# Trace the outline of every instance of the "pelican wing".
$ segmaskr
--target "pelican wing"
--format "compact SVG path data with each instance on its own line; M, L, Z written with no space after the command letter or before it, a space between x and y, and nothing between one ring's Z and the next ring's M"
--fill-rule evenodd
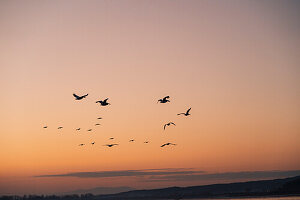
M191 109L192 108L189 108L186 113L189 114L189 113Z
M73 96L76 98L81 98L79 96L74 93L73 92Z
M169 98L171 97L167 96L163 98L164 101L168 99Z

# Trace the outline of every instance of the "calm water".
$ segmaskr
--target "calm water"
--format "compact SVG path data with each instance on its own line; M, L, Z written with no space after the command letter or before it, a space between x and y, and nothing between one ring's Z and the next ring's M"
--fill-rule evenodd
M230 199L235 200L300 200L300 197L267 197L265 198L235 198L217 199L215 200L232 200ZM206 200L204 199L182 199L185 200Z

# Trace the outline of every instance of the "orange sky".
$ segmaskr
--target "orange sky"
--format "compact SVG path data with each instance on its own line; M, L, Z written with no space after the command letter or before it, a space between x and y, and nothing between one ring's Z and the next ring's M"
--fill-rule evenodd
M13 193L45 193L108 185L115 186L123 185L140 188L150 188L162 186L204 184L212 181L186 182L138 182L128 176L117 180L99 178L53 177L49 178L32 176L77 172L172 168L193 168L211 173L272 170L300 170L299 152L300 130L300 42L299 3L295 1L173 1L69 1L0 1L0 87L2 96L0 100L0 194ZM112 105L107 107L101 107L94 102L108 97ZM101 146L110 143L109 137L114 137L119 146L112 148ZM167 104L157 104L157 99L170 95L171 102ZM81 95L89 93L88 97L81 101L74 101L73 92ZM177 126L163 131L163 124L173 120ZM192 107L191 116L185 117L175 115ZM165 142L172 142L179 145L165 148L158 147ZM97 144L79 147L80 142L88 144L94 140ZM98 128L94 126L99 116L103 117ZM133 138L137 141L131 144L127 141ZM79 127L83 128L79 133L74 130ZM63 130L57 130L57 126L63 126ZM43 125L48 125L49 129L43 129ZM93 131L87 132L90 127ZM150 143L144 144L147 139Z

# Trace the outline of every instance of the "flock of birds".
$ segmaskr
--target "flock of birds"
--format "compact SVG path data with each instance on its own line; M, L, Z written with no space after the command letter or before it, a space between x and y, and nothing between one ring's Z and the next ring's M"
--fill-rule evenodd
M105 98L107 99L97 101L95 102L100 104L100 106L106 106L111 105L111 104L107 102L109 98ZM166 103L170 102L169 97L170 99L170 96L166 96L163 98L158 100L157 103ZM75 100L81 100L87 97L88 95L88 94L81 96L79 96L74 93L73 95L75 98ZM187 116L191 115L190 112L191 108L189 108L186 112L182 113L178 113L177 115L182 115ZM171 125L175 126L177 125L173 122L169 122L169 123L164 124L163 128L165 131L166 127L171 126ZM176 145L176 144L168 142L161 145L160 147L170 146L172 145ZM102 146L112 147L120 144L110 143L112 144L107 144ZM80 146L84 146L86 144L82 143L78 145ZM129 142L133 142L135 141L134 139L130 139ZM99 126L101 124L97 123L96 122L95 126ZM60 126L56 129L61 129L64 127ZM81 129L82 128L77 128L76 131L80 131ZM102 117L101 117L96 118L101 121ZM45 129L49 127L47 126L42 127ZM143 142L146 144L150 142L148 141ZM113 136L112 138L111 136L110 140L114 140ZM94 145L95 143L96 142L92 142L91 145ZM87 131L92 131L92 129L88 129Z

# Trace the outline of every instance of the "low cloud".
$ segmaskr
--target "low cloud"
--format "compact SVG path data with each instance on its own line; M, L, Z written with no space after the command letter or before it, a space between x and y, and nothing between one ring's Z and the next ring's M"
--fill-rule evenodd
M126 177L139 178L139 181L146 182L179 182L183 181L187 182L200 181L214 182L223 181L256 180L269 179L282 178L296 176L300 175L300 170L276 171L277 170L267 171L248 171L234 172L214 173L210 173L203 171L198 170L191 168L165 168L163 169L157 169L135 170L104 171L86 172L79 172L59 174L44 175L36 176L37 177L66 177L89 178L105 178Z
M165 168L163 169L156 169L136 170L130 170L110 171L106 171L86 172L78 172L61 174L43 175L35 176L38 177L69 177L88 178L97 178L118 177L129 177L150 176L160 176L181 175L188 175L195 174L204 173L204 171L200 171L194 170L190 168Z

